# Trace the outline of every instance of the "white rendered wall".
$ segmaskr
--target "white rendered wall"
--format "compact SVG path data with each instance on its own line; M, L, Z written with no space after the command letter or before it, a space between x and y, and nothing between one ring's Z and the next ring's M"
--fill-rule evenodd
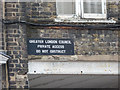
M118 74L118 62L29 62L28 64L28 68L29 70L28 74Z

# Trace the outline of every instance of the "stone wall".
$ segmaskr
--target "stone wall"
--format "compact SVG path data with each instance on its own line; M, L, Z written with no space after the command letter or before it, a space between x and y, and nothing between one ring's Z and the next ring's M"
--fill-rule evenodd
M45 2L41 3L40 1L40 3L36 3L32 2L31 4L30 2L26 4L27 11L26 16L27 16L27 20L37 21L36 20L36 19L41 22L42 21L53 21L56 16L55 17L56 13L56 7L55 9L56 5L55 2Z
M20 2L6 2L5 5L4 9L5 11L4 16L5 16L4 20L4 24L3 29L5 33L4 36L5 34L5 41L6 45L7 55L9 55L11 57L8 61L8 74L9 84L9 88L28 88L28 79L27 75L28 67L27 53L26 46L26 26L25 24L15 23L17 24L12 24L12 22L16 22L25 20L25 15L26 17L25 13L26 9L25 10L26 3L24 2L18 3ZM8 24L5 23L7 22Z
M77 30L70 28L72 29L63 29L60 27L59 27L56 29L52 29L36 27L31 27L30 29L30 26L27 30L27 36L28 34L27 38L51 38L55 39L53 38L64 39L70 39L74 40L74 49L75 55L83 55L87 56L98 55L118 55L118 40L120 31L118 30L105 30L93 29L89 30L85 29L75 29ZM35 58L36 58L40 60L40 58L42 62L42 58L38 56L38 58L37 57L36 55ZM30 59L35 57L33 56L29 56L29 60ZM41 56L44 57L46 56ZM69 60L71 60L70 58Z
M119 0L118 7L118 11L119 13L118 20L120 20L120 2Z
M76 30L73 28L72 28L68 30L67 28L65 29L61 29L61 27L59 27L56 29L45 28L40 28L39 24L44 24L44 22L50 24L57 24L61 25L61 24L65 25L66 24L70 26L71 25L75 26L75 23L55 23L54 20L56 17L56 7L55 3L41 2L39 3L31 3L27 4L28 12L27 16L29 16L29 21L27 22L36 23L35 25L38 25L38 27L34 27L34 26L30 28L30 26L28 26L27 32L28 38L57 38L62 39L60 38L68 39L66 38L72 39L74 40L75 48L74 53L75 51L75 55L86 55L90 56L95 55L118 55L118 32L119 32L118 28L116 28L113 30L108 29L106 30L103 28L102 30L96 29L88 29L80 28L77 30ZM117 21L119 16L119 3L115 2L107 2L107 17L108 19L112 19ZM31 60L35 58L39 59L39 61L41 57L46 57L44 56L29 56L30 61ZM77 23L78 26L83 24L81 24L81 23ZM107 26L109 24L106 24L106 28ZM100 26L103 25L102 23ZM97 25L96 23L95 26ZM91 27L90 24L89 26ZM46 59L48 59L47 57ZM42 62L42 59L41 60Z
M4 50L3 49L3 41L2 43L3 39L3 35L2 24L2 11L3 13L2 8L3 10L2 5L2 1L0 0L0 51Z
M8 66L9 78L9 82L10 88L28 88L27 73L27 69L28 71L27 66L28 68L27 61L28 63L27 57L26 42L26 26L22 24L8 24L10 25L5 25L5 26L4 30L6 31L6 35L7 49L7 56L8 54L11 58L8 62Z
M7 50L7 54L12 58L8 61L9 75L9 84L10 88L28 88L27 69L28 69L27 62L28 64L28 59L32 58L35 56L30 56L30 58L28 58L27 51L26 37L27 38L62 38L66 39L69 38L74 40L75 48L74 47L75 55L93 56L91 55L118 55L118 38L120 33L118 29L115 28L111 30L88 29L84 29L84 27L80 29L78 29L63 27L66 29L64 29L60 27L53 26L57 29L49 28L45 28L48 26L41 28L40 24L44 25L45 23L50 24L55 24L54 20L56 16L56 12L55 3L39 2L40 3L26 2L6 2L5 5L4 10L5 8L5 12L4 17L5 15L4 22L3 30L4 32L5 38L4 42ZM108 11L116 14L109 15L109 19L113 17L116 21L118 19L116 12L118 11L113 12L114 8L114 4L113 6L109 6L111 9ZM57 61L59 57L60 59L60 56L53 58ZM119 9L118 8L118 4L115 4L115 8ZM25 24L31 24L33 22L34 26L29 25L31 26ZM73 59L74 58L68 57L67 60ZM42 60L41 57L40 57L36 57L40 60ZM74 23L70 23L73 25L74 27ZM35 25L38 25L38 27L35 27ZM46 61L49 61L48 57ZM1 28L0 30L0 35L1 33ZM42 57L46 57L47 56L42 56ZM56 23L59 24L60 26L60 23ZM25 23L22 22L24 21ZM64 22L63 25L65 24ZM1 38L0 41L1 43Z
M32 34L32 38L60 38L69 39L69 38L74 40L74 45L75 45L74 49L75 55L117 55L118 53L118 31L112 31L108 30L110 31L102 30L73 30L75 31L71 30L67 30L66 28L66 30L62 29L64 30L58 29L57 30L51 29L37 29L37 36L35 32L33 36L33 32ZM34 31L36 32L35 30L31 30L34 32Z
M15 3L11 2L6 2L5 7L6 8L5 11L5 20L13 20L17 21L19 20L23 21L21 20L26 21L33 21L39 23L40 23L44 21L49 22L53 22L55 17L57 16L56 11L56 3L54 2L37 2L39 3L31 2L18 2L20 3L14 2ZM107 2L107 18L110 19L118 20L119 16L119 9L120 3L114 2Z
M26 8L25 10L26 4L25 2L17 3L19 2L6 2L5 5L5 20L16 21L25 20L26 12L25 14Z
M119 7L120 3L114 2L108 2L107 5L107 13L108 19L114 19L114 20L118 19L119 15Z
M54 21L54 18L57 16L56 11L56 6L55 2L41 2L37 3L28 3L26 4L27 10L27 14L26 14L28 18L26 19L31 20L35 22L37 21L37 24L39 22L40 23L42 21ZM119 9L120 3L114 2L107 2L107 18L110 19L118 20L119 14Z

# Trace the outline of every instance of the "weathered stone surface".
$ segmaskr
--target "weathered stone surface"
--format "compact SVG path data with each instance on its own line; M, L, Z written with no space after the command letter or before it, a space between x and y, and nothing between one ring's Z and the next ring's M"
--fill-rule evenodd
M2 9L3 9L1 0L0 1L0 52L3 51L4 48L3 43L3 35L2 24L2 20L3 14L2 16L3 12Z
M21 3L15 2L13 3L7 2L5 6L6 6L5 12L6 20L23 20L27 19L29 21L33 20L31 19L36 19L38 23L39 21L40 23L41 19L43 19L47 21L48 19L52 20L50 19L55 20L53 19L57 16L56 13L56 6L55 2L37 2L39 3L31 2L19 2ZM119 16L119 6L120 4L117 2L107 2L107 15L108 19L111 19L118 20Z
M25 10L26 3L24 2L18 2L20 3L16 2L6 2L5 7L5 20L9 20L16 21L25 20L25 14L26 8Z
M115 2L108 2L107 4L107 8L108 18L111 18L115 20L116 19L118 19L119 13L119 3Z
M118 57L119 51L118 53L119 47L119 42L120 32L117 27L113 30L109 29L105 30L104 29L100 30L98 28L90 29L86 29L82 28L76 29L72 27L69 28L65 26L62 28L54 26L54 29L50 27L47 28L39 26L38 27L26 25L26 24L29 24L31 23L36 24L40 24L44 25L44 23L53 24L55 24L54 20L56 17L56 6L55 2L41 2L37 3L33 2L6 2L4 7L5 13L4 12L5 17L4 20L8 21L9 24L4 24L3 28L4 28L2 31L2 26L1 19L3 18L0 18L0 44L3 44L2 40L4 40L4 48L0 45L0 49L7 49L7 54L12 57L11 58L8 62L9 66L9 74L10 88L28 88L28 84L27 73L28 65L27 67L28 60L43 61L80 61L84 60L85 61L89 60L93 61L95 60L99 61L99 60L103 61L105 60L114 61L118 61ZM61 56L56 55L46 56L31 56L27 57L27 53L26 40L28 38L52 38L69 39L73 39L74 41L74 49L75 55L71 56ZM120 16L119 12L120 10L120 4L116 3L108 3L107 10L108 8L108 18L111 19L117 20ZM17 22L20 21L22 22L25 21L27 22L23 24ZM16 24L11 24L12 20L16 22ZM57 23L58 25L62 24L64 25L66 23ZM69 23L74 27L75 23ZM0 16L2 15L1 10L3 9L0 9ZM92 24L90 25L88 24L90 28ZM4 36L6 38L3 38L3 34ZM79 23L76 24L79 25ZM97 23L94 24L97 25ZM83 25L85 24L80 24Z
M26 14L28 18L26 18L30 20L34 18L35 20L36 18L37 23L38 21L39 23L41 18L47 21L47 19L55 19L53 18L57 16L56 11L56 6L55 2L43 2L35 3L31 2L33 3L28 3L26 4L27 6L26 5L27 9L27 14ZM117 2L107 2L107 18L110 19L118 20L119 16L119 6L120 4ZM33 14L34 13L36 14Z
M31 29L29 28L27 31L28 38L54 38L73 39L74 41L74 46L75 44L74 49L75 55L91 55L89 56L94 55L118 55L118 32L120 31L116 30L112 31L113 30L89 30L91 31L87 30L76 30L72 31L74 30L60 29L45 29L47 28L42 29L38 27L39 28Z
M9 60L8 69L9 67L9 71L8 74L9 72L10 83L9 83L11 88L13 88L13 86L17 88L24 88L24 87L29 85L27 83L26 85L27 77L27 69L28 71L27 62L27 58L26 43L26 33L25 35L26 30L25 32L26 28L25 25L21 24L12 24L8 25L5 25L6 28L3 29L6 31L6 39L7 49L8 53L7 54L12 58Z
M74 61L101 61L99 62L106 61L116 61L117 62L119 60L118 55L90 55L92 56L86 55L71 55L67 56L63 55L56 55L42 56L38 56L30 55L28 58L30 62L35 62L33 61L40 62L47 62L47 61L51 62L55 61L56 62L60 62L65 61L63 62Z

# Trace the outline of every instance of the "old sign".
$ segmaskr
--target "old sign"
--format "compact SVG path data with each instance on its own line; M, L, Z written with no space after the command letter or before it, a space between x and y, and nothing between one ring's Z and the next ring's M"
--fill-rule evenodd
M73 40L69 39L28 39L27 43L28 45L27 44L28 50L28 54L31 55L74 55L74 45Z

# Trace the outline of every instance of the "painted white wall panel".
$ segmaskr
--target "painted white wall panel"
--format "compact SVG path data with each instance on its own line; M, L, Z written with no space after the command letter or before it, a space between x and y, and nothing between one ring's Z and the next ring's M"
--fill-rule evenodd
M29 62L28 64L28 68L29 70L28 74L118 74L118 62Z

